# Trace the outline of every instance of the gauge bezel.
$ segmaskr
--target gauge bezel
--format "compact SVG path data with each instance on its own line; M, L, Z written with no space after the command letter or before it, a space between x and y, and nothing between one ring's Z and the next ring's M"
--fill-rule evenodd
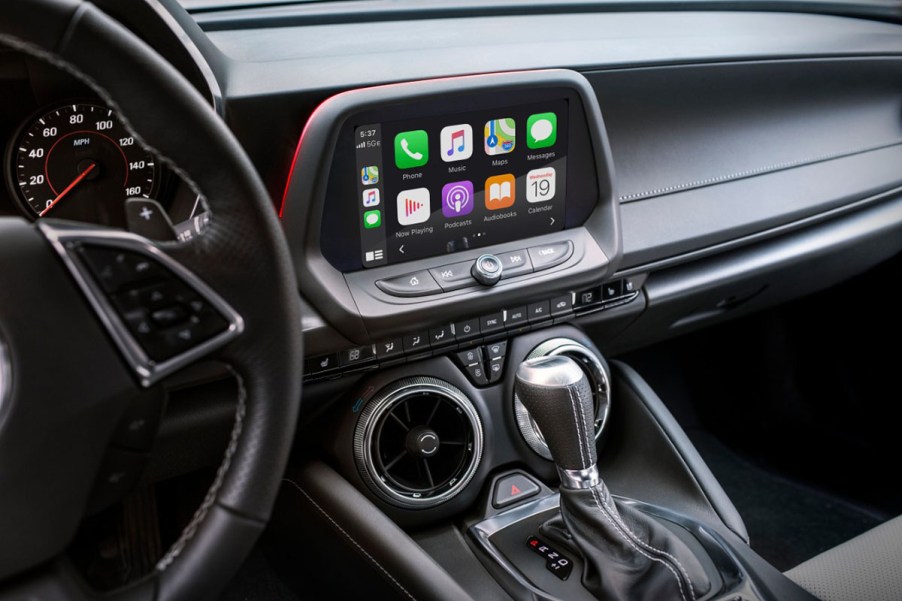
M126 124L119 112L109 106L99 98L83 97L76 97L66 100L62 100L43 105L30 113L17 127L8 142L4 154L4 170L7 188L11 198L21 216L32 222L42 219L24 196L24 192L18 184L18 177L16 170L15 155L26 132L38 121L47 115L64 107L75 105L90 105L111 111L117 121L121 124ZM153 169L154 173L153 182L146 198L156 199L161 187L164 173L154 152L143 145L139 143L140 148L154 157Z

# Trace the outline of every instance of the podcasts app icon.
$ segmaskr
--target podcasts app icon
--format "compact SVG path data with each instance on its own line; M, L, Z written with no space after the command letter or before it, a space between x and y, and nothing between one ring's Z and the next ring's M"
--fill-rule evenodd
M445 217L452 218L463 216L472 212L474 205L474 190L472 182L465 180L466 181L452 182L444 185L442 189L442 212Z

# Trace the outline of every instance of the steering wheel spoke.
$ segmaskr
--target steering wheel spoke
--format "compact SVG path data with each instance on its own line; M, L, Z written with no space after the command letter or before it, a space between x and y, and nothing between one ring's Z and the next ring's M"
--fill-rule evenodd
M244 329L244 320L224 299L192 272L174 260L146 238L131 233L64 222L45 221L38 223L39 229L55 249L142 386L148 387L180 369L221 348L239 336Z

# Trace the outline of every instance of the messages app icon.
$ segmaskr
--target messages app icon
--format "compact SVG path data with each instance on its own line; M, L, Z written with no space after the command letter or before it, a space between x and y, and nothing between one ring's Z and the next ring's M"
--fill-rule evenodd
M400 169L406 169L418 167L425 165L429 161L428 133L424 130L413 130L399 133L395 136L394 145L395 164Z
M527 147L531 149L538 149L553 146L556 141L556 135L557 123L556 114L552 112L547 113L533 114L527 119L526 133Z

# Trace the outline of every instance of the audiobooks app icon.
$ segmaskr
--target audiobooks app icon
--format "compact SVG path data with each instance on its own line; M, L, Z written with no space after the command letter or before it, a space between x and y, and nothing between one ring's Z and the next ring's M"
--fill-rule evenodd
M417 188L415 189L405 190L398 194L397 199L397 214L400 225L407 226L422 223L428 220L431 214L430 199L429 189L425 188Z
M496 210L508 208L514 204L516 188L516 180L514 174L502 174L504 175L495 176L488 178L485 183L485 205L488 210Z

